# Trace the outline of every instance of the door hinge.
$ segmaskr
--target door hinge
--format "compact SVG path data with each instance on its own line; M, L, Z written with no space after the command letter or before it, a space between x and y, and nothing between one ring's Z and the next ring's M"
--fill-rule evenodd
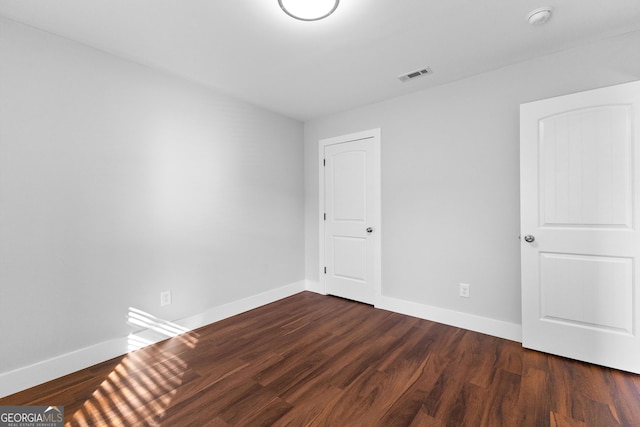
M323 159L323 166L326 166L326 159Z
M327 272L327 268L325 265L324 270L324 274L328 273Z
M324 213L324 221L326 221L327 217L326 213Z

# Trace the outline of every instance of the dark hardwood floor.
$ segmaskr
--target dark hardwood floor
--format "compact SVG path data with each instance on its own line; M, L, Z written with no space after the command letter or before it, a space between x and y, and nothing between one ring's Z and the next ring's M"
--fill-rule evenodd
M0 405L63 405L68 426L123 426L146 425L183 426L455 426L640 426L640 376L522 349L518 343L381 310L342 299L305 292L142 349L0 400Z

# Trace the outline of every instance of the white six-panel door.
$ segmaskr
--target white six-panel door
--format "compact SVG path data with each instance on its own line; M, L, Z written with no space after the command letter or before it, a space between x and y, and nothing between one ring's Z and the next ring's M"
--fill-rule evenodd
M379 209L379 162L378 155L379 131L370 131L321 141L323 191L322 210L322 233L323 265L321 273L323 277L326 293L370 304L375 304L376 288L379 278L379 244L380 232Z
M525 104L521 106L521 235L523 346L529 348L619 369L640 373L640 290L637 285L640 250L640 204L640 81Z

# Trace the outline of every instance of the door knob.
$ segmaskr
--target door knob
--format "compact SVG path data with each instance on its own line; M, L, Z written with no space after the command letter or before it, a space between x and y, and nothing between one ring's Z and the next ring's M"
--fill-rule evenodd
M372 227L368 227L366 230L367 233L371 234L373 232L373 228Z
M531 243L535 241L535 237L532 235L526 235L524 238L524 239L527 243Z

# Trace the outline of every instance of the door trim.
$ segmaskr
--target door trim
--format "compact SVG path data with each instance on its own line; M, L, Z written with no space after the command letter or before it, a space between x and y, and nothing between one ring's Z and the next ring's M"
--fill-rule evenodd
M318 212L319 230L319 264L318 271L319 275L320 293L326 294L325 269L325 223L323 218L325 211L325 182L324 151L326 146L366 139L372 139L374 155L373 168L374 180L373 185L375 197L374 206L374 218L371 225L375 229L374 254L374 292L373 299L375 308L379 306L382 293L381 250L382 231L381 226L381 158L380 141L381 132L380 128L319 140L318 155L319 179L319 208Z

